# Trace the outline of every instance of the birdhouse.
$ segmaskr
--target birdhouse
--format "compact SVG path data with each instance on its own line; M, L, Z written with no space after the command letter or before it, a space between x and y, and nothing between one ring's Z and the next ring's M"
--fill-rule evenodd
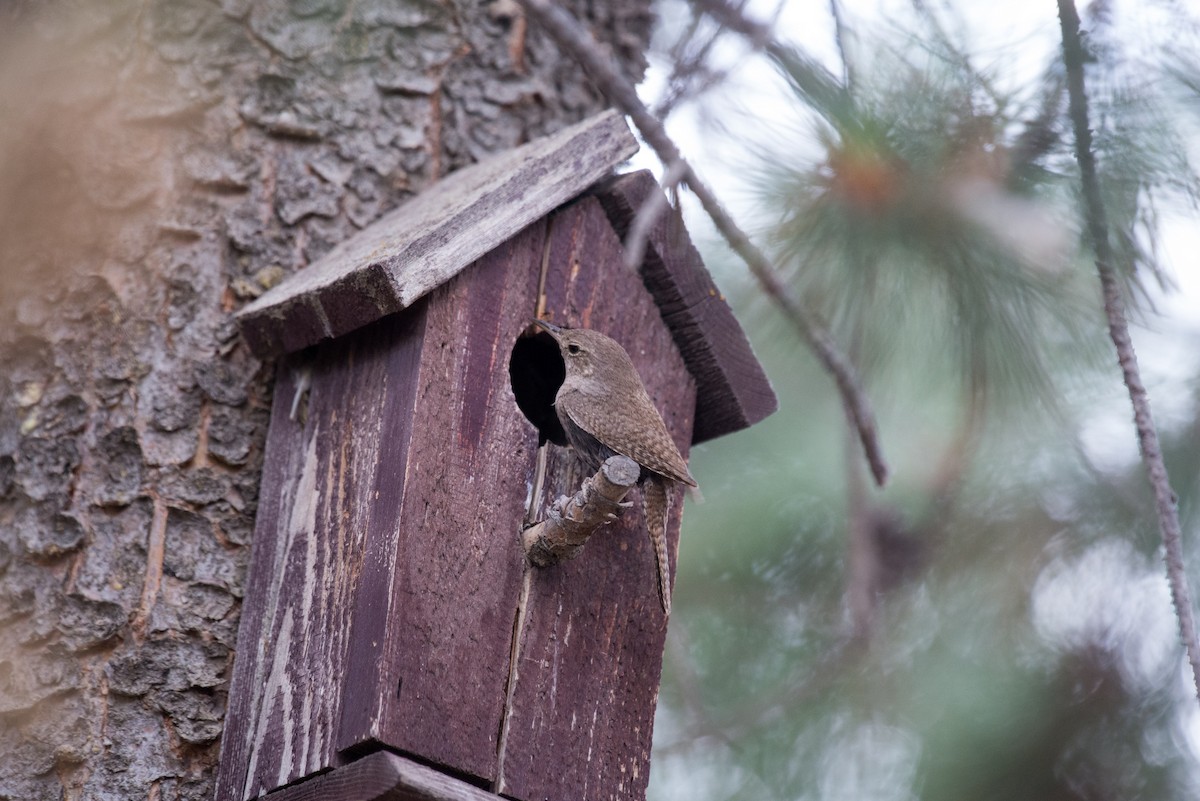
M654 557L638 505L595 535L576 558L543 569L529 565L521 532L581 480L570 451L547 441L546 418L564 367L547 334L534 335L533 318L602 331L625 347L679 449L749 426L775 409L776 400L739 327L670 208L649 229L640 271L623 263L622 238L645 201L661 192L649 173L611 174L637 147L622 117L610 112L453 174L433 185L239 312L243 336L255 353L278 363L258 510L219 767L218 800L391 798L638 799L644 797L667 619L659 603ZM676 486L667 530L671 560L678 542L682 489Z

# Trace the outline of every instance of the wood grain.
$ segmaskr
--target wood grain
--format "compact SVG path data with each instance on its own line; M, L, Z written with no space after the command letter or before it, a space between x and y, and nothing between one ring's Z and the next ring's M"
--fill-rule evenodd
M470 264L559 205L575 197L638 149L622 115L609 110L561 131L453 173L335 248L311 266L271 289L238 313L243 335L255 354L264 357L294 350L341 335L406 307L443 284Z
M620 520L593 537L577 559L534 572L520 643L510 706L508 740L498 791L519 799L644 799L666 624L658 599L655 560L637 501ZM624 344L683 454L690 440L696 391L657 307L638 276L623 267L619 242L598 202L590 197L557 212L550 221L547 306L557 324L596 328ZM575 490L582 476L566 449L551 447L549 477L542 503ZM678 544L682 490L676 487L668 533L672 560Z
M662 213L649 232L641 273L697 385L697 403L693 445L748 427L774 412L778 406L776 396L739 323L713 282L676 211L669 208ZM648 170L620 175L595 190L618 234L624 236L645 199L661 190Z

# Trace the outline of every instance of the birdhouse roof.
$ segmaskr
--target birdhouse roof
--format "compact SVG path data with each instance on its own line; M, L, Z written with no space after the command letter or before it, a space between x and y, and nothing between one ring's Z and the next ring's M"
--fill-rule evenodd
M407 307L552 210L591 189L600 200L618 234L624 235L644 200L661 189L646 170L598 183L638 148L622 116L610 110L558 132L450 174L328 252L325 256L260 296L236 314L245 340L261 358L291 352L347 333ZM736 319L713 283L676 213L668 210L649 231L642 275L697 385L697 406L693 442L699 442L746 427L776 410L776 398Z

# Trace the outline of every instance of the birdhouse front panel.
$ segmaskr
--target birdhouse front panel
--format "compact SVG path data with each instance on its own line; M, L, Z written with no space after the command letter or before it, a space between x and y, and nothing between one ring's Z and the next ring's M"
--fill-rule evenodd
M347 756L381 746L439 765L521 799L579 797L611 776L622 776L618 799L644 796L666 619L658 600L654 557L638 497L620 521L599 533L577 559L543 571L525 568L519 533L559 495L572 493L584 477L572 452L547 444L541 491L531 496L538 467L538 431L517 408L507 367L513 346L539 310L558 322L601 330L624 344L681 451L687 452L695 403L694 386L652 299L637 274L622 265L619 241L598 202L588 197L536 223L403 312L286 359L280 371L267 460L279 470L266 484L250 586L263 588L266 615L246 623L237 686L229 732L245 732L227 753L248 763L242 799L339 764ZM678 539L682 492L675 489L668 535L672 560Z

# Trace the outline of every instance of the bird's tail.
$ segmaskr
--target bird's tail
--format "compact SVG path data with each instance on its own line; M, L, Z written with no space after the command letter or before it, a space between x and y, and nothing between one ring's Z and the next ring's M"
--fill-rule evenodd
M652 476L643 483L642 492L645 517L650 540L656 556L659 594L664 613L669 617L671 604L671 580L666 531L667 517L669 509L669 499L666 482L657 476Z

